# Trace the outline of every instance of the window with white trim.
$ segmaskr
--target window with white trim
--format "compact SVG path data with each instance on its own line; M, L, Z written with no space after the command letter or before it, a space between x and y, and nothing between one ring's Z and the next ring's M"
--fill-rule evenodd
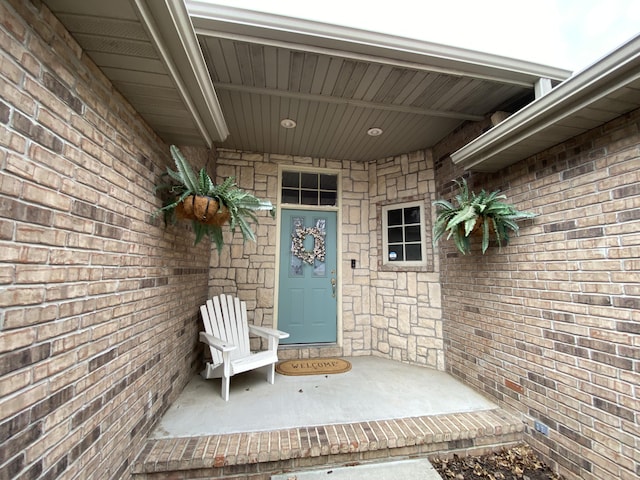
M383 264L392 266L419 267L427 265L426 254L425 215L423 202L418 201L384 206L382 208L382 218L383 230L382 234L383 252Z
M337 206L338 177L334 174L293 171L282 171L281 199L282 203L298 205L323 206Z

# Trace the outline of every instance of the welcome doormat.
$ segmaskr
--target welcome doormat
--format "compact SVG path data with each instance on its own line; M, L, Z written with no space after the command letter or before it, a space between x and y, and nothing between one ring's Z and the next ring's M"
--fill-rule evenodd
M289 360L281 362L276 365L276 371L283 375L295 376L298 375L311 375L336 374L348 372L351 368L351 363L346 360L338 358L317 358L313 359L301 359Z

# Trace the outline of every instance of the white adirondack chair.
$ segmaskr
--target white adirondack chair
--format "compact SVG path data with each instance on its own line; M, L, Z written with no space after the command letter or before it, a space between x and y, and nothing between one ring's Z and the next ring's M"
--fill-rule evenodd
M268 382L273 384L275 376L275 364L278 360L277 351L279 340L289 337L288 333L269 328L261 327L248 324L247 317L246 302L240 300L236 297L222 294L207 301L200 309L205 329L199 336L201 341L209 345L212 358L211 363L207 362L205 369L201 374L205 379L222 378L221 397L228 402L230 377L239 373L270 365L267 377ZM257 335L268 339L268 350L256 352L250 352L249 334Z

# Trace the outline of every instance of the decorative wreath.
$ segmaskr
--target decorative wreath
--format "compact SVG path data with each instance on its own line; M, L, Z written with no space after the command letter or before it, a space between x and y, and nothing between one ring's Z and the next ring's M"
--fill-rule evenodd
M316 227L305 228L303 227L297 227L292 235L292 252L296 257L313 266L315 260L324 261L326 253L325 242L324 238L325 233ZM304 249L303 243L307 235L312 235L314 238L314 246L313 251L308 251Z

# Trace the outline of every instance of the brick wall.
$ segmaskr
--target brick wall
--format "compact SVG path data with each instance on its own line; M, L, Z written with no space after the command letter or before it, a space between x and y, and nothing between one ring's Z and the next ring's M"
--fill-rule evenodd
M423 198L428 212L435 193L434 172L429 152L418 152L372 162L335 161L308 157L295 157L220 150L217 165L218 182L222 177L235 176L240 187L255 192L257 196L276 202L278 189L278 165L335 169L341 171L342 185L341 211L342 225L342 263L340 267L342 342L338 347L281 348L280 358L311 357L325 355L379 355L402 361L444 369L444 358L442 340L440 293L436 262L429 242L429 264L426 268L407 271L381 268L379 252L381 245L380 205ZM257 244L248 243L243 246L240 234L225 237L229 243L220 255L212 254L210 276L211 296L222 292L238 294L247 303L249 311L254 311L254 323L272 327L275 289L277 221L263 214L257 231L259 239ZM356 269L351 268L351 259L356 260Z
M40 2L0 1L1 37L0 108L0 479L70 478L116 479L129 478L129 467L151 426L182 389L198 363L196 307L206 298L210 249L206 243L193 248L193 234L182 226L165 228L160 220L150 221L150 213L161 204L153 189L159 175L170 163L168 149L142 121L89 60L65 30ZM207 152L191 150L191 154L199 158Z
M494 174L468 173L470 184L478 189L502 189L519 209L537 212L540 216L524 225L520 236L500 252L494 247L481 256L477 246L471 255L462 256L447 241L440 244L444 331L447 370L504 405L522 413L528 428L527 441L567 478L598 479L636 479L640 473L639 389L640 379L640 187L640 109L598 128ZM447 154L477 132L461 131L434 149L438 189L446 199L451 197L451 181L464 173L454 168ZM533 430L535 419L549 426L548 437Z

